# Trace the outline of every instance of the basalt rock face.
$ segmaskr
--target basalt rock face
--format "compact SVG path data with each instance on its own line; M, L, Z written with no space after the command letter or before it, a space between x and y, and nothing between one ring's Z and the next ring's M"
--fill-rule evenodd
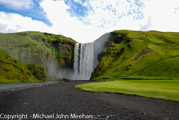
M75 41L70 38L65 37L60 35L56 35L47 33L35 32L22 32L18 33L0 34L0 48L6 51L9 55L25 64L35 64L42 67L46 68L49 61L50 62L54 62L58 64L59 66L64 67L72 68L73 66L73 54L74 48L76 41Z
M129 79L178 79L179 77L179 33L160 32L156 31L143 32L141 31L133 31L121 30L119 31L115 31L111 32L112 37L108 41L106 46L103 50L98 56L99 63L95 69L92 75L91 80L106 80Z
M74 49L75 43L70 41L62 40L64 41L60 41L59 45L58 43L58 49L59 53L58 64L59 62L62 67L66 67L73 68L73 63Z

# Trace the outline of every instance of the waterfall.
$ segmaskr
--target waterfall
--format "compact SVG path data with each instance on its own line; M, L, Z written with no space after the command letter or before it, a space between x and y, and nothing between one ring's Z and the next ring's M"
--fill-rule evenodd
M93 62L94 58L94 45L91 41L91 43L77 43L75 44L74 53L74 67L73 65L74 72L73 79L80 80L90 80L91 74L93 72L94 66Z
M71 78L69 79L74 80L90 80L91 76L91 74L96 67L99 63L98 59L98 54L102 52L102 50L106 47L107 43L111 38L111 34L110 33L106 33L96 40L96 41L88 43L76 43L75 46L74 51L74 55L73 70L74 72Z
M65 68L61 68L57 66L59 65L54 63L56 62L50 61L49 60L48 69L49 75L54 76L55 76L53 79L57 78L56 77L60 79L77 80L90 80L91 76L91 75L93 71L99 63L98 58L98 56L107 45L108 41L110 41L111 37L111 33L106 33L99 38L93 42L87 43L76 43L74 49L74 50L73 69Z

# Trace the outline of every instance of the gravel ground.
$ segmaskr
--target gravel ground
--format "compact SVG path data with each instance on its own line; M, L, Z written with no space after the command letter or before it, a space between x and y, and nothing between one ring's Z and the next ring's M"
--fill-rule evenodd
M35 115L39 115L39 120L46 120L48 115L49 120L81 120L179 120L179 102L165 101L165 100L140 97L127 95L106 93L100 92L90 92L80 91L79 89L75 89L74 86L82 83L86 83L87 81L80 81L76 82L58 82L60 83L45 86L25 89L16 91L9 91L4 93L0 93L0 119L4 119L8 114L12 119L12 115L17 116L13 118L17 118L21 114L25 115L22 120L26 120L26 118L31 120L35 120Z
M60 81L46 81L46 82L32 83L20 83L6 84L0 84L0 93L6 92L11 90L12 91L16 90L20 90L33 87L39 87L47 85L54 84L58 83Z

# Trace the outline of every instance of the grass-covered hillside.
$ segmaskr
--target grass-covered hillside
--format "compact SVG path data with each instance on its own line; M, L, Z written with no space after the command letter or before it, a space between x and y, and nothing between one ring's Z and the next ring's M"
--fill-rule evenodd
M119 30L121 31L112 31L112 37L107 44L107 47L103 50L101 54L97 55L100 62L96 68L92 75L92 80L105 80L128 79L179 79L179 33L162 32L152 31L147 32L135 31Z
M73 52L74 46L76 42L70 38L64 37L65 36L51 34L38 32L22 32L18 33L10 33L6 34L0 33L0 48L6 51L9 55L25 64L36 64L36 65L45 67L46 63L50 61L54 61L58 63L59 63L60 66L65 67L72 67L73 61Z
M39 80L31 74L31 73L24 64L23 65L20 61L16 60L10 56L4 51L1 48L0 51L0 84L3 83L10 83L27 82L35 82L39 81L37 82L41 81Z

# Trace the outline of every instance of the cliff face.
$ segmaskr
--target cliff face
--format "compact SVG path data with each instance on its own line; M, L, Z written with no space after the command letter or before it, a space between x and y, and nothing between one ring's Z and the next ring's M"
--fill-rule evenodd
M58 64L59 62L62 67L66 67L73 68L73 61L74 51L74 47L76 42L72 41L74 42L70 41L68 41L64 39L65 40L60 40L59 44L58 45L58 52L59 50L58 55L59 53Z
M112 31L112 36L109 40L106 47L103 50L98 56L99 63L92 75L92 80L103 80L126 79L172 79L179 78L179 33L172 33L152 31L148 32L132 31L123 30L121 31Z
M0 83L7 83L24 82L32 82L39 81L41 80L37 80L26 67L25 65L20 62L21 61L16 60L10 56L4 51L0 49Z
M109 34L104 34L98 41L94 42L95 46L95 55L99 56L94 58L96 68L92 75L91 80L105 80L128 79L179 79L179 33L172 33L152 31L148 32L134 31L120 30L122 31L114 31ZM48 63L54 63L55 67L57 65L63 68L73 68L73 57L74 47L76 42L70 38L65 37L60 35L55 35L46 33L34 32L20 32L22 33L0 34L0 48L7 52L11 57L16 59L20 61L25 64L34 64L38 66L36 66L30 65L31 71L37 77L43 80L45 75L39 76L35 74L34 69L39 73L44 72L39 66L43 67L47 70ZM59 75L57 66L57 70L49 70L54 74L54 71ZM28 81L25 76L22 80ZM100 53L101 49L103 51Z
M37 64L35 65L46 67L46 64L49 62L55 62L59 64L59 66L63 67L67 67L72 68L73 64L73 52L74 46L76 42L70 38L65 37L60 35L55 35L46 33L34 32L22 32L20 33L0 34L0 48L6 51L9 55L25 64Z
M47 74L45 74L44 69L48 74L48 67L49 64L53 64L61 68L73 68L73 54L74 48L76 41L75 41L70 38L64 37L64 36L45 33L37 32L19 32L21 33L16 33L4 34L0 33L0 44L1 54L2 52L1 58L3 58L3 62L0 58L0 76L1 83L20 82L41 81L45 81L47 76Z

